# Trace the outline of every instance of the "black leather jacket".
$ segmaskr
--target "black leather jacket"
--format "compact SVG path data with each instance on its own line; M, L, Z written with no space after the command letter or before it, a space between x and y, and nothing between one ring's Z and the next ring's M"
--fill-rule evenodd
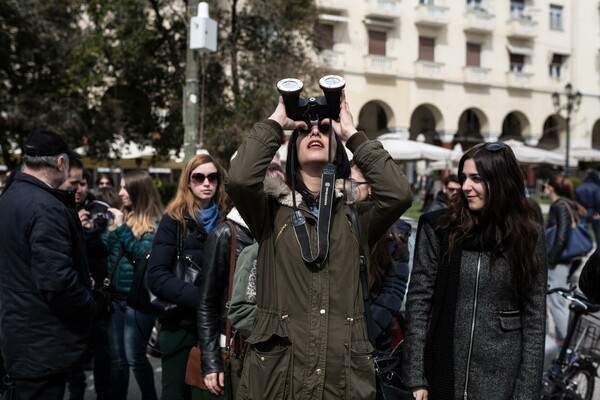
M189 328L194 332L195 318L195 308L200 298L200 292L199 288L176 277L173 272L173 268L177 255L177 236L178 222L165 213L155 235L151 253L148 263L147 281L149 289L160 298L176 304L180 306L173 316L160 320L163 326ZM189 256L199 266L204 269L203 261L205 257L205 246L208 235L204 229L191 217L185 214L186 228L182 244L182 256Z
M225 333L225 324L227 316L225 305L227 301L229 279L231 248L231 229L228 223L221 223L212 230L205 246L204 273L200 288L200 301L197 310L197 324L202 357L202 367L203 377L210 373L225 371L221 359L220 335ZM232 221L237 234L236 259L244 247L255 242L249 230L237 223Z
M560 263L570 262L570 260L561 260L560 256L567 244L569 234L571 227L571 214L569 211L569 206L574 217L577 221L578 215L577 208L574 202L565 198L560 198L551 205L548 216L546 228L554 226L556 227L556 232L554 242L550 248L548 255L548 265L552 267Z

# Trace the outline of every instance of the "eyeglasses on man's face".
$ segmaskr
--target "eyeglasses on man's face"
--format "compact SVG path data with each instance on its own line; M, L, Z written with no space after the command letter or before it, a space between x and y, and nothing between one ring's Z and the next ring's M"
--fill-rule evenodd
M346 180L356 185L360 185L367 184L369 183L365 181L358 181L352 178L350 178Z

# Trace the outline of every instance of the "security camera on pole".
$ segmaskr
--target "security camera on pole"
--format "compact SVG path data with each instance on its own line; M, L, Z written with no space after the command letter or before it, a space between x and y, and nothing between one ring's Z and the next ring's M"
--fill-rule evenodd
M203 147L204 107L205 67L206 63L205 54L209 52L215 52L217 48L217 22L209 18L209 5L205 2L200 3L196 0L191 0L188 9L190 16L197 8L197 15L191 17L189 26L188 43L186 54L186 80L184 88L183 116L184 128L184 145L185 163L195 154L198 149ZM195 53L200 53L201 57L202 77L202 84L200 100L198 94L198 61ZM200 101L200 128L198 141L198 101Z

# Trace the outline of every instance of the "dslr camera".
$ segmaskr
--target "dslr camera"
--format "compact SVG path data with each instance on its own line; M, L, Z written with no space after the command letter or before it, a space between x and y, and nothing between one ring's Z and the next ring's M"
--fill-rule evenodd
M291 78L287 78L280 80L277 84L277 89L282 96L286 111L288 117L296 121L305 121L309 128L313 125L317 124L322 132L326 132L329 127L321 125L321 121L326 118L334 120L339 119L340 103L341 95L345 85L345 79L336 75L328 75L323 77L319 81L319 85L325 96L305 98L300 96L303 89L303 82L297 79Z
M96 224L97 224L100 229L104 229L112 221L113 217L112 213L111 213L107 211L105 212L95 213L90 216L90 219Z

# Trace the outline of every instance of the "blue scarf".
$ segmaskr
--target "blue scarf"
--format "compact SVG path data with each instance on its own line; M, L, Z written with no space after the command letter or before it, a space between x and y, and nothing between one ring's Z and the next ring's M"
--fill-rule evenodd
M215 202L213 200L208 208L200 209L196 214L200 223L201 223L207 233L210 233L215 224L217 220L219 215L219 211Z

